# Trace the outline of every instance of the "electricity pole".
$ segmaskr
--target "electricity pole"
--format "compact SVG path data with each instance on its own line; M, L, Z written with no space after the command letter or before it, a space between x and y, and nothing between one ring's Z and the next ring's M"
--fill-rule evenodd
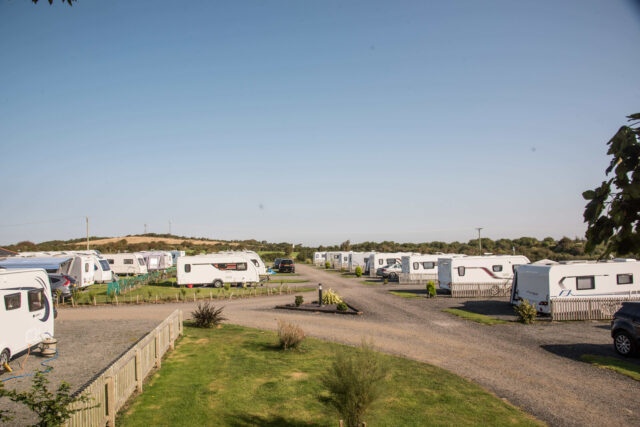
M169 235L171 235L171 220L168 221L169 227Z
M476 229L478 232L478 241L479 245L480 255L482 255L482 251L481 234L481 229L482 231L483 227L477 227Z
M147 224L144 224L144 234L147 234Z
M89 250L89 220L88 216L85 217L86 221L86 232L87 246L87 250Z

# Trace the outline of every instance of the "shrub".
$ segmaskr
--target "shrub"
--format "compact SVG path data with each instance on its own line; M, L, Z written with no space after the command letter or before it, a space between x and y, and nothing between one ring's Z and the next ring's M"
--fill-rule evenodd
M322 382L329 392L330 396L328 401L344 419L348 427L355 427L361 424L363 416L370 405L377 400L382 393L388 371L388 367L379 354L374 351L372 343L363 340L361 346L349 351L345 349L338 352L329 370L322 378Z
M295 303L296 307L298 307L302 304L304 300L303 296L297 295L299 296L295 296Z
M324 292L323 293L322 299L322 303L327 305L338 304L342 301L341 297L330 288L330 289Z
M325 269L329 269L331 266L330 262L328 261L326 261L325 264Z
M363 272L361 267L360 266L356 266L355 270L355 274L358 278L362 276Z
M187 292L185 288L183 287L181 287L180 290L181 295L181 299L184 300L186 299L186 294Z
M280 347L285 350L295 348L297 348L305 338L305 334L302 328L297 325L290 323L284 321L278 320L278 333L279 343Z
M531 304L526 298L518 304L520 305L514 306L514 310L517 316L519 321L523 323L528 324L534 323L537 313L535 305Z
M205 302L203 303L198 303L196 309L191 313L195 323L195 327L206 328L210 328L219 324L224 320L227 319L221 315L224 307L217 309L209 302Z
M383 284L385 284L385 285L389 283L389 282L388 278L384 278Z
M345 302L342 302L338 303L336 308L338 312L339 311L347 311L348 309L348 307L346 303Z
M228 291L230 290L230 283L225 283L224 285L224 289Z
M432 281L428 281L426 285L426 288L427 294L429 298L436 297L436 290L435 283Z

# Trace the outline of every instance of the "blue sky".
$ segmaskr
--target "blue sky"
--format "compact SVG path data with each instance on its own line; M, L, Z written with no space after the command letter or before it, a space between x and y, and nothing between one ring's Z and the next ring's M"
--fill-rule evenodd
M150 232L167 233L169 219L175 234L226 239L254 239L312 244L330 244L348 240L443 241L470 240L480 225L488 238L584 236L582 192L601 183L608 160L605 144L629 114L640 111L639 68L640 10L632 1L391 1L203 1L103 2L80 0L71 7L59 3L0 0L0 148L0 178L5 185L0 206L0 244L80 237L84 234L84 216L90 216L91 234L112 236Z

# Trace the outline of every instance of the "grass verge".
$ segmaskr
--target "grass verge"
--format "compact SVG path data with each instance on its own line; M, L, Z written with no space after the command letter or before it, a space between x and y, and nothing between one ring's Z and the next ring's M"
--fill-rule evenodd
M350 347L308 338L299 351L282 351L277 348L277 335L273 332L225 324L221 329L198 329L186 326L184 337L162 363L162 369L153 374L143 393L119 414L117 425L130 426L168 425L175 426L210 425L253 426L320 426L337 425L339 416L322 402L328 397L319 380L338 349ZM380 401L366 414L365 419L369 425L420 426L427 425L542 425L520 410L491 395L478 386L449 372L426 364L388 355L381 355L391 369L386 391Z
M623 360L615 357L605 356L601 356L585 354L579 357L582 361L587 362L604 369L609 369L627 376L635 380L640 381L640 365L635 363Z
M488 325L505 324L510 322L503 320L495 318L481 314L470 312L465 310L457 309L443 309L442 311L455 315L459 317L479 323Z
M379 285L383 284L383 282L378 280L361 280L361 284L362 283L366 285Z
M412 292L404 291L389 291L390 294L404 298L408 299L423 298L424 298L424 296Z

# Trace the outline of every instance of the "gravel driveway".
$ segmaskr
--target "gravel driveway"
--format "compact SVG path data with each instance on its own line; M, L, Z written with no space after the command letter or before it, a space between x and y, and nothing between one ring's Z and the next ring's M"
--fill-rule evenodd
M488 326L466 321L442 312L442 308L459 307L508 319L513 317L506 300L471 300L446 298L428 299L406 299L388 294L389 289L423 289L415 286L367 286L358 281L304 265L297 265L297 272L312 284L323 283L324 288L337 290L349 303L365 312L362 316L323 315L272 309L275 305L293 301L293 295L225 301L225 315L230 323L276 330L276 318L293 321L302 326L309 336L350 344L359 344L364 336L373 338L379 350L439 366L473 381L536 417L553 425L640 425L640 383L614 372L597 368L576 360L582 353L614 355L607 322L539 322L533 325L511 324ZM56 325L56 335L60 340L60 358L55 361L55 372L76 387L82 384L135 341L177 308L183 309L186 318L194 307L193 303L89 308L61 310ZM304 293L306 300L314 298L316 294ZM100 344L102 335L110 338Z

